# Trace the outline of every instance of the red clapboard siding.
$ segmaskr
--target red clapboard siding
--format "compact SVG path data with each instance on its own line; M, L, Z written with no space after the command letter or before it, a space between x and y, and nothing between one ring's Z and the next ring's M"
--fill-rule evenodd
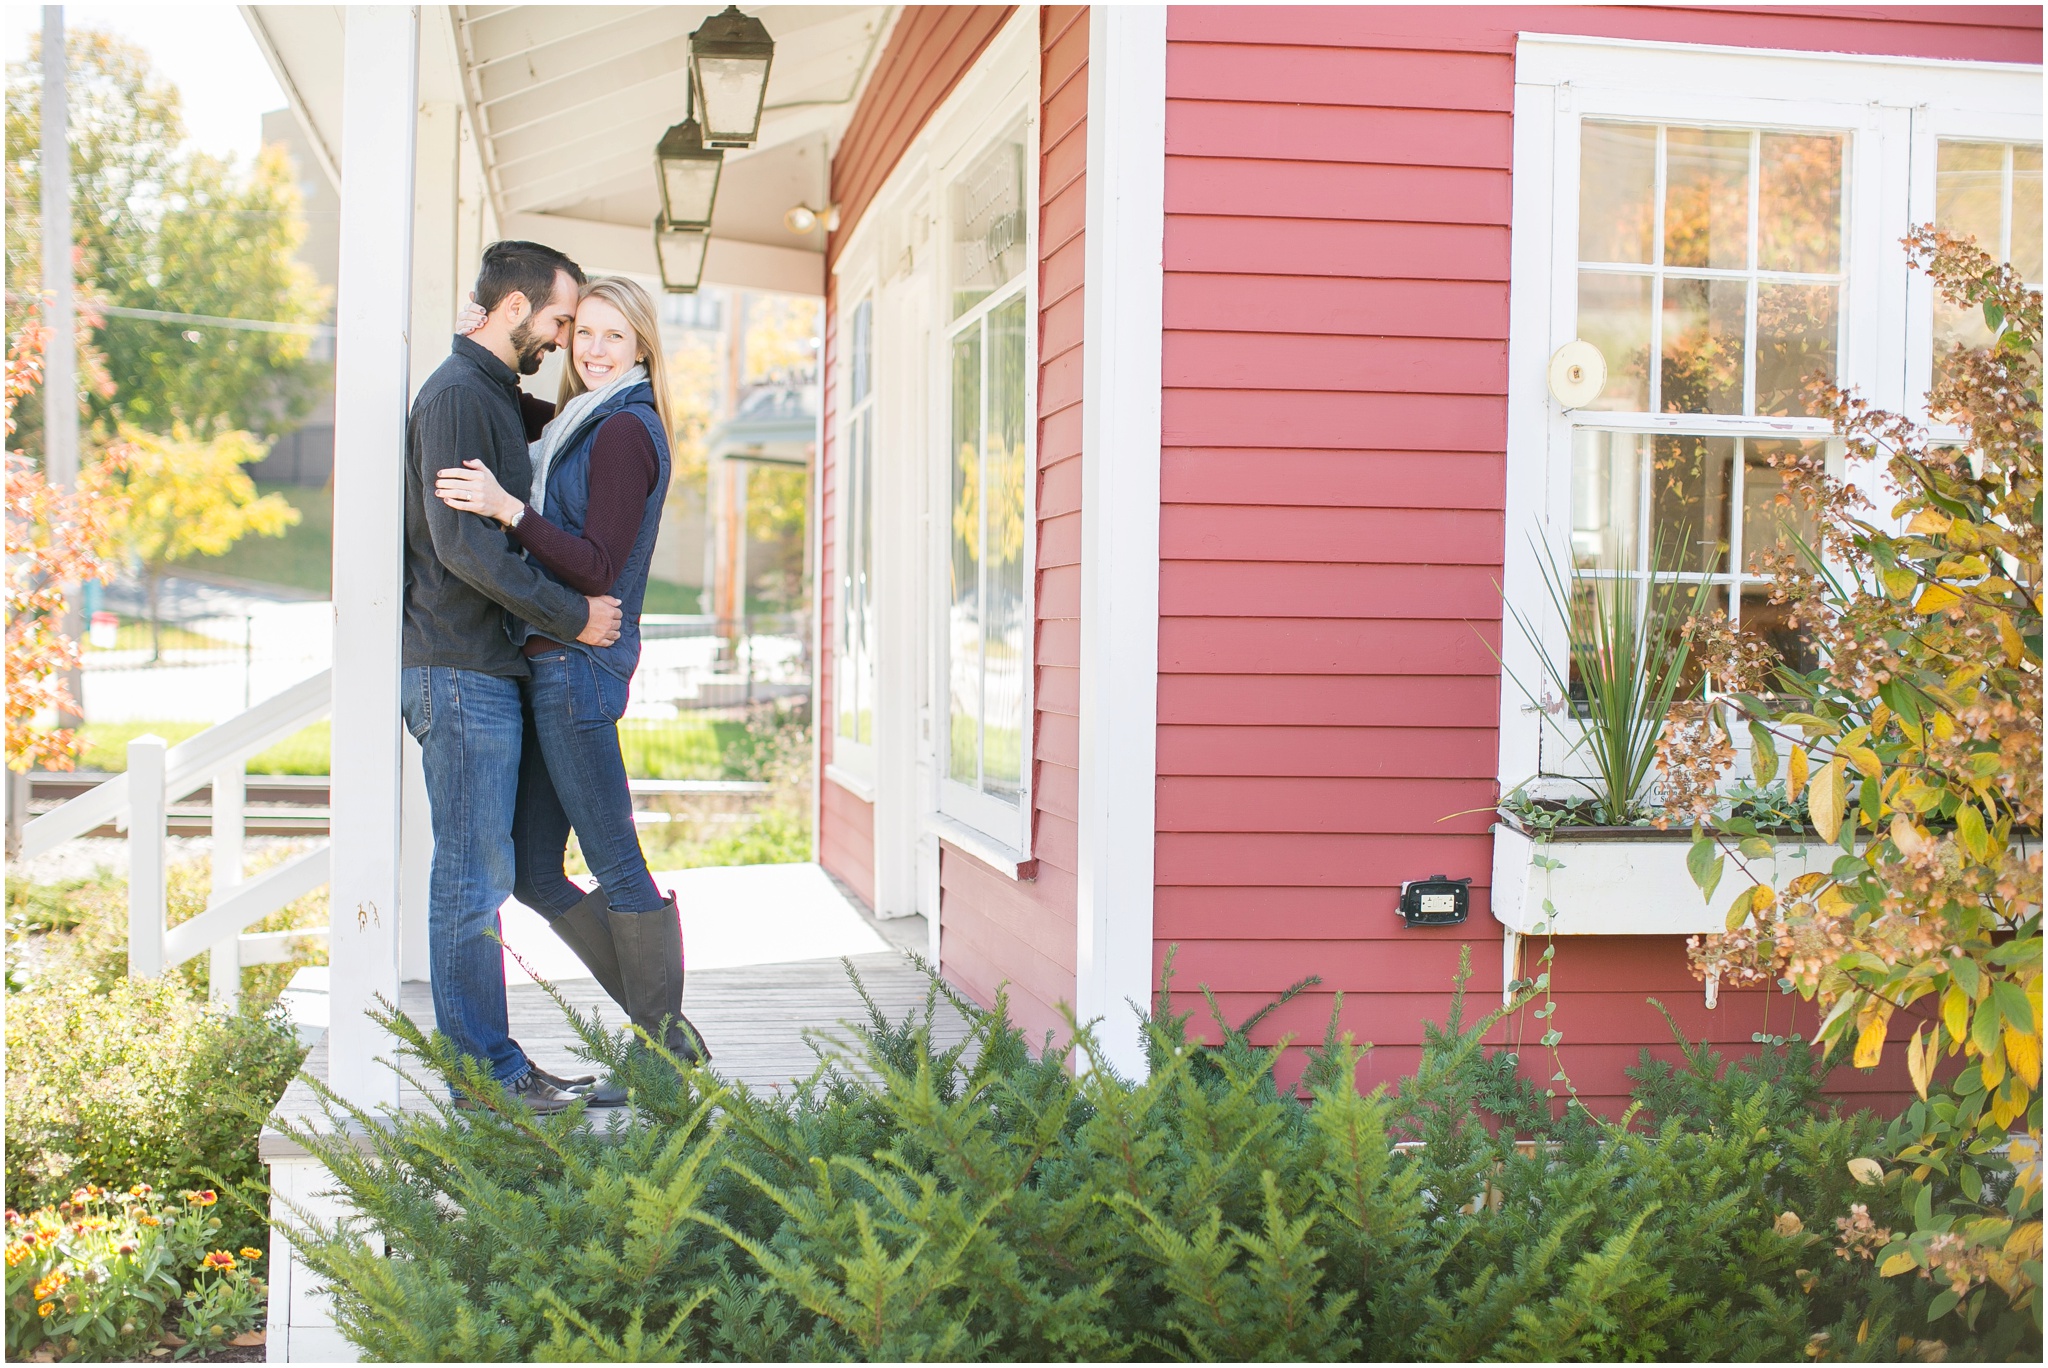
M1312 971L1324 981L1259 1026L1258 1043L1321 1040L1336 991L1344 992L1341 1026L1379 1044L1360 1070L1365 1084L1394 1083L1415 1067L1423 1020L1445 1018L1461 945L1471 945L1468 1019L1500 1001L1499 928L1488 912L1491 847L1482 813L1495 794L1502 550L1515 35L1531 31L1794 49L2039 62L2039 8L1178 6L1169 11L1156 962L1176 944L1176 1000L1206 1029L1205 981L1236 1022ZM1612 1111L1641 1048L1677 1057L1655 995L1691 1034L1743 1051L1756 1031L1812 1030L1811 1009L1773 992L1726 990L1708 1013L1679 937L1560 940L1555 964L1563 1061L1584 1098ZM1474 879L1472 919L1465 927L1408 931L1393 912L1399 882L1440 872ZM1530 1076L1547 1081L1557 1064L1532 1043L1550 1023L1503 1022L1500 1042L1523 1041ZM1837 1074L1839 1092L1880 1095L1904 1082L1891 1059L1873 1075ZM1283 1061L1283 1078L1301 1069L1299 1045Z
M1074 1002L1077 843L1080 487L1088 9L1066 5L1040 11L1040 86L1037 445L1033 780L1035 879L1013 882L952 847L942 845L942 958L948 976L986 1004L1006 982L1014 1018L1032 1039L1066 1032L1059 1005Z

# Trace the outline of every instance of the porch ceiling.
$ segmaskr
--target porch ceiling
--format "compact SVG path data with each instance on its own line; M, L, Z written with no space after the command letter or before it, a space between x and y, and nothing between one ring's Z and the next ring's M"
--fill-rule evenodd
M684 117L689 33L723 6L469 6L423 8L422 99L440 86L467 107L501 234L551 241L599 268L653 272L650 226L658 207L652 148L666 128ZM830 163L893 15L892 6L749 5L776 43L759 142L752 149L728 150L713 221L706 282L822 289L824 233L791 234L782 217L795 204L825 205ZM340 144L339 10L323 6L251 6L243 9L314 141L338 173Z

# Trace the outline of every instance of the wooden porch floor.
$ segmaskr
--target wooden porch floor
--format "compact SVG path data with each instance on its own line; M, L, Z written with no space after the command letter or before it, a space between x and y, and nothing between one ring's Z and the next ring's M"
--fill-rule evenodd
M684 1008L713 1051L712 1072L755 1087L782 1087L811 1074L819 1059L811 1041L830 1036L851 1039L842 1023L865 1020L866 1012L838 954L809 954L801 936L782 951L801 958L690 969ZM507 990L511 1033L534 1060L554 1073L589 1071L570 1051L579 1041L541 986L517 976ZM929 982L899 947L845 956L879 1007L893 1022L922 1007ZM275 1128L278 1118L315 1123L323 1114L306 1075L325 1081L328 1075L327 1037L323 1034L309 1053L301 1074L286 1090L261 1135L258 1149L265 1162L305 1157L302 1147ZM557 987L578 1011L597 1010L607 1027L618 1029L624 1016L592 979L582 977L557 980ZM871 924L879 944L923 950L925 931L921 917ZM434 1016L429 984L409 981L401 986L401 1010L424 1027ZM942 1048L965 1038L966 1025L943 1001L934 1019L934 1035ZM428 1099L402 1080L399 1107L403 1111L425 1110Z

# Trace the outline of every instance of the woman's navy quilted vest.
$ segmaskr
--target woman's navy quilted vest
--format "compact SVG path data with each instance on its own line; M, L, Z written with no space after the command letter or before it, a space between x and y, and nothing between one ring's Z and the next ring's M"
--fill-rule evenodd
M629 556L607 592L621 601L622 623L618 640L605 648L570 642L621 680L630 680L637 665L641 648L639 619L652 555L671 472L669 444L656 409L651 385L643 381L604 401L586 417L559 452L547 475L545 515L552 524L581 537L588 508L590 456L600 426L616 413L631 413L643 423L654 443L658 464L656 482L647 497L640 525ZM519 622L515 633L520 643L541 633L529 624ZM533 562L551 578L564 582L536 558Z

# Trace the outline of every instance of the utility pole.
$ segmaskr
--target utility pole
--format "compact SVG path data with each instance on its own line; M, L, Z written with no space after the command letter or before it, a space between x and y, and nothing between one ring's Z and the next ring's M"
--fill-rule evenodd
M75 305L72 254L71 176L68 145L67 62L63 8L43 6L40 174L44 322L50 330L44 360L44 474L51 487L75 492L79 474L79 437ZM61 631L75 642L83 638L77 584L62 585L66 605ZM66 670L63 679L82 720L83 704L82 671Z

